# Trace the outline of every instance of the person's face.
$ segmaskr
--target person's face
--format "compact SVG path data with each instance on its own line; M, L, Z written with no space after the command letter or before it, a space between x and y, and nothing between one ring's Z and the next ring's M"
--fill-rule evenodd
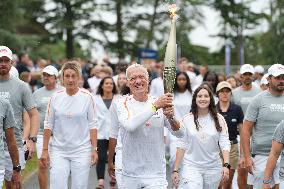
M197 107L200 109L208 109L210 102L210 97L208 91L205 89L201 89L197 94L196 101Z
M264 84L262 84L261 83L260 88L264 91L268 89L268 85Z
M148 89L149 78L147 76L143 70L139 68L134 68L128 71L129 76L127 83L128 87L129 87L132 94L135 95L142 93L147 93Z
M200 66L199 71L202 76L204 76L206 73L207 72L207 68L203 66Z
M120 73L122 74L119 74L117 84L118 82L118 86L120 86L120 87L124 85L126 85L127 81L126 75L124 73Z
M211 87L215 88L214 87L214 85L215 87L217 82L215 76L213 74L209 74L206 79L207 82L210 83Z
M237 87L237 84L235 79L233 78L229 78L226 80L229 84L230 82L230 86L231 85L233 89Z
M186 87L186 82L187 84L186 77L182 74L178 76L177 79L177 84L179 89L185 89Z
M8 57L7 57L0 57L0 75L3 76L9 74L10 68L11 70L12 62Z
M114 84L112 80L113 79L107 78L109 79L105 79L103 84L102 87L102 88L104 92L112 92L114 85Z
M219 101L220 100L222 102L229 102L231 99L231 90L228 88L224 88L222 89L218 92Z
M275 91L278 92L283 92L284 90L284 74L283 74L281 75L280 75L276 77L273 76L269 77L268 78L270 84L270 88Z
M182 72L186 72L187 70L187 62L185 61L183 61L179 63L178 66L179 70Z
M54 75L50 75L47 73L43 72L42 78L43 80L43 85L46 86L55 86L56 84L56 77Z
M75 70L71 69L66 69L65 71L64 69L63 83L65 87L67 90L70 89L75 89L79 87L79 76L77 72Z
M245 85L250 85L252 83L253 79L253 74L248 72L245 73L241 75L242 83Z

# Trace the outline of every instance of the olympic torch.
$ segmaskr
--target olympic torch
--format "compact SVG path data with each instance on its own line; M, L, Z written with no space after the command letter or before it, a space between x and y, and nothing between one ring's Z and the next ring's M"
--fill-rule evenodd
M173 93L174 83L175 85L176 69L177 50L176 43L176 16L177 18L176 12L177 8L175 4L171 4L173 5L170 5L170 16L172 20L171 21L171 28L169 38L167 45L166 50L164 61L164 71L163 75L164 91L166 93Z

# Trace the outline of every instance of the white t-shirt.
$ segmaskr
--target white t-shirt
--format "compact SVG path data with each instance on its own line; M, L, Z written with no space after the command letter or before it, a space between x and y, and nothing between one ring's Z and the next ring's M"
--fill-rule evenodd
M219 153L220 153L220 149L230 151L230 144L228 130L226 122L222 115L218 113L219 123L222 128L222 132L218 132L215 127L214 121L210 114L209 114L204 117L198 119L199 125L200 123L199 131L197 131L194 121L194 117L192 113L190 113L183 117L181 122L186 129L186 133L184 137L180 139L179 138L176 146L182 149L186 150L183 161L183 165L195 167L208 168L215 168L221 165L221 161Z
M93 95L84 89L80 89L77 93L71 96L67 94L65 89L53 93L49 103L45 120L44 128L52 131L53 135L50 145L52 150L60 151L70 155L75 155L82 152L86 152L91 151L90 130L97 128L97 119L95 108L95 103Z
M184 128L182 127L176 131L172 131L169 123L163 114L161 109L156 112L153 112L151 104L155 100L149 96L147 102L141 102L137 101L131 96L125 98L124 102L119 103L118 106L117 111L119 122L123 131L122 142L122 174L133 177L146 178L161 178L166 176L165 146L164 139L164 127L166 127L176 136L181 138L184 134Z
M92 77L87 80L89 85L91 89L94 94L97 92L97 89L101 80L101 79L94 76Z
M159 97L163 95L164 93L164 88L163 79L160 77L153 79L151 83L150 90L150 95L154 97Z

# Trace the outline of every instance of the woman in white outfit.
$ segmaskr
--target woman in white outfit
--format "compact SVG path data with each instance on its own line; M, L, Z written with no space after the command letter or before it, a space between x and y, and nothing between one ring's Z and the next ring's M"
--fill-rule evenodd
M178 72L176 78L174 88L174 98L173 102L174 106L175 117L177 120L181 120L183 116L190 112L191 108L192 98L192 92L190 80L186 72ZM169 134L170 146L170 165L172 170L173 166L173 165L175 161L176 153L176 147L177 137L176 137L171 134Z
M50 189L68 189L68 179L71 172L71 189L87 189L90 166L96 163L98 158L97 151L97 125L94 96L87 91L87 90L79 88L79 80L81 76L81 69L79 64L75 61L65 62L62 68L62 77L63 83L66 89L61 90L53 94L49 102L44 127L44 134L43 149L41 159L43 165L48 164L50 154ZM52 132L52 139L50 137Z
M97 127L98 132L97 136L98 142L97 140L98 146L98 162L96 166L97 177L98 181L98 186L95 188L99 189L104 188L105 165L107 161L107 155L109 140L110 131L111 123L111 117L110 110L114 100L115 100L117 92L116 87L114 81L111 77L106 77L101 80L101 81L98 87L97 94L95 97L96 107L97 107L98 125L98 129ZM112 180L111 185L115 184Z
M172 176L173 182L176 186L179 184L179 188L184 189L217 189L221 180L221 179L226 180L229 178L229 168L230 170L229 160L230 144L227 126L223 117L219 114L217 112L212 92L207 86L201 86L195 90L193 95L191 112L184 116L181 122L186 129L186 133L184 137L178 140L176 159ZM223 167L222 162L220 155L220 151L221 149L224 161ZM182 163L180 176L179 173L179 168L181 163Z

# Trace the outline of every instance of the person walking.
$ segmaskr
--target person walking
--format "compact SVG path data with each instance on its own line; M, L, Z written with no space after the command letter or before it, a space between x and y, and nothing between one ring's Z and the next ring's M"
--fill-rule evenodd
M40 159L43 166L47 166L50 157L50 189L67 189L69 176L71 173L71 189L87 189L90 167L96 163L98 158L97 149L97 120L94 96L86 90L79 88L79 80L81 76L81 68L77 61L67 61L62 68L62 78L65 89L60 90L53 94L49 102L45 119L44 128L44 134L42 154Z
M222 115L217 113L217 111L214 100L213 93L207 86L202 85L194 91L192 102L191 113L186 114L180 123L186 127L186 133L183 138L178 139L177 148L176 160L174 165L174 169L172 173L172 179L175 186L181 189L217 189L221 180L226 181L229 177L229 171L230 167L229 160L230 145L228 129L226 122ZM220 151L222 152L222 156L224 163L222 167L222 161L220 155Z

